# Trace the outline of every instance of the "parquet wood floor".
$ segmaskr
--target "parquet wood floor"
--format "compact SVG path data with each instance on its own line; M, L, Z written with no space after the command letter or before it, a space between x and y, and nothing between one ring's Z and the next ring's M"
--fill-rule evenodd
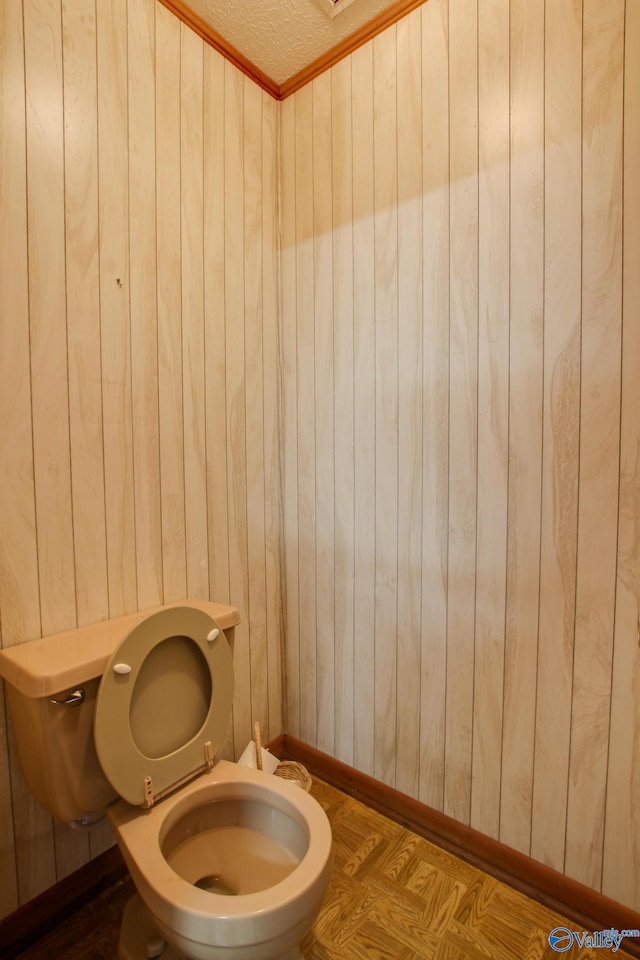
M549 946L547 934L557 926L575 927L562 917L329 786L315 780L312 792L327 812L334 836L334 873L322 913L302 946L306 960L503 960L557 960L561 955ZM611 954L611 950L573 947L565 954L572 960L601 960ZM618 949L616 956L625 959L628 955Z
M561 956L548 945L548 933L558 925L574 926L558 915L421 838L332 787L315 780L311 791L326 811L332 826L334 841L334 870L327 898L315 926L301 946L306 960L557 960ZM115 960L121 910L134 889L129 878L110 889L20 956L22 960ZM571 960L604 960L613 953L608 949L587 949L574 946L565 954ZM621 949L613 955L621 960L630 960Z

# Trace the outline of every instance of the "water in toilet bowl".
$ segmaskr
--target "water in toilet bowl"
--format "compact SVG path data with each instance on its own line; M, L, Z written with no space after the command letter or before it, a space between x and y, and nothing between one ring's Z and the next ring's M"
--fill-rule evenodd
M274 885L287 877L298 866L299 860L278 841L254 829L244 826L224 826L212 828L187 838L173 850L167 859L174 871L186 881L218 895L244 895L258 892Z
M189 883L219 895L239 896L257 893L278 884L293 872L305 855L308 843L303 830L292 818L282 811L256 800L222 799L197 807L178 819L164 838L162 846L167 862L177 874Z

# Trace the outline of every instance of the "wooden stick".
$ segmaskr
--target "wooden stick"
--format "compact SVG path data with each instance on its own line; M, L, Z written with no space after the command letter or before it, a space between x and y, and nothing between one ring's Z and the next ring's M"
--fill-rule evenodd
M254 725L254 733L256 749L256 759L257 769L262 770L263 768L262 758L261 754L262 748L260 724L257 720Z

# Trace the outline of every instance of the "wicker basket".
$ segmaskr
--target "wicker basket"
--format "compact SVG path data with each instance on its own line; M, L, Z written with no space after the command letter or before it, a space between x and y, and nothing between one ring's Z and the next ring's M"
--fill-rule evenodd
M295 783L307 792L310 791L312 780L311 776L303 765L294 761L281 761L275 769L274 774L275 775Z

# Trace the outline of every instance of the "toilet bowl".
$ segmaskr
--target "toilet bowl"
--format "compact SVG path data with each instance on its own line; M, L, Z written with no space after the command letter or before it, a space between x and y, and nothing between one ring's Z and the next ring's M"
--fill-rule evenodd
M94 817L87 804L96 797L109 804L106 812L139 895L125 912L119 950L120 960L153 957L175 960L292 960L300 956L298 945L313 925L325 895L331 871L331 829L321 805L294 783L215 757L230 720L233 686L232 657L224 631L211 614L220 612L228 624L238 623L222 606L187 600L139 615L52 637L17 646L0 655L0 673L7 682L7 694L27 783L44 807L63 821L86 822ZM96 693L96 671L102 674Z
M217 960L221 958L255 960L300 956L294 950L311 927L321 907L330 875L331 832L325 813L316 801L294 784L258 771L220 760L210 770L141 816L122 800L109 808L108 814L127 865L139 893L162 937L186 960Z

